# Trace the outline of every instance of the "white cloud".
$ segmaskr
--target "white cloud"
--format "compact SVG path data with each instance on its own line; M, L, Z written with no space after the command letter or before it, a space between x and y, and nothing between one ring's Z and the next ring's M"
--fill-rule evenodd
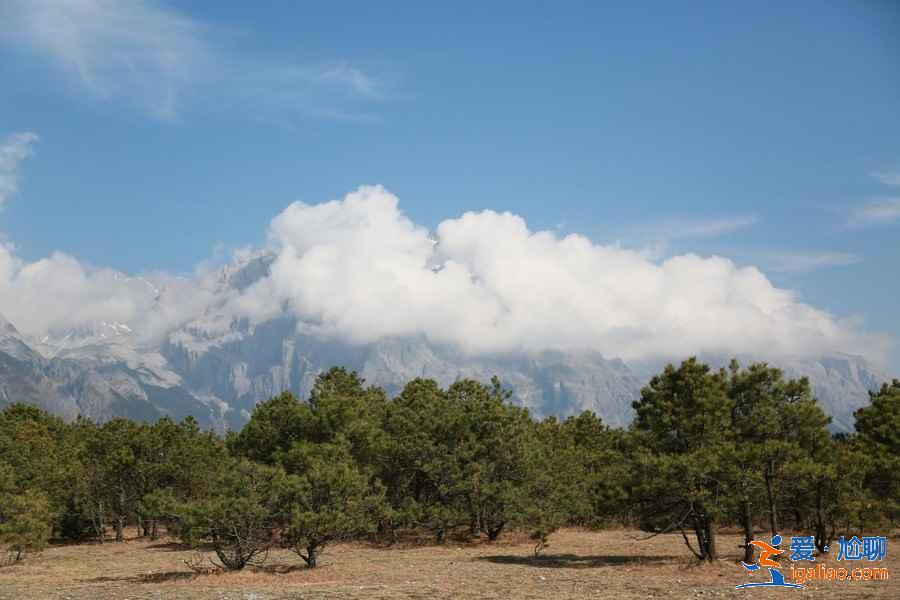
M397 198L380 187L363 187L342 200L316 205L293 203L272 222L270 234L277 255L270 277L247 290L240 299L249 314L263 306L268 311L284 303L302 320L320 332L362 344L386 337L424 335L436 343L452 344L474 353L553 349L590 349L625 358L678 356L694 352L754 352L766 355L820 353L826 349L878 352L877 344L826 312L800 302L792 292L777 288L755 267L739 268L727 259L687 254L656 263L640 253L615 246L602 246L576 234L560 237L549 231L530 231L521 216L490 211L473 212L442 222L433 234L410 221L399 209Z
M117 1L113 0L9 0L0 6L0 40L48 61L64 73L77 89L102 100L127 102L160 119L173 119L188 107L211 106L246 111L248 103L256 111L273 108L283 111L321 116L332 114L361 115L351 101L376 100L384 96L384 86L380 81L344 60L314 64L295 64L246 56L229 48L229 35L152 0Z
M892 224L900 221L900 198L877 198L852 209L848 218L847 225L855 228L871 226Z
M48 0L12 0L0 14L7 24L0 31L0 36L51 61L84 91L103 99L126 99L159 117L168 118L174 116L183 90L213 58L202 27L174 11L146 2L120 2L112 0L70 0L63 2Z
M862 262L862 257L852 253L828 251L820 252L786 252L770 254L762 256L770 264L773 271L789 273L803 273L831 267L848 266Z
M361 96L376 99L384 98L383 84L345 61L342 61L320 67L314 76L320 83L348 89Z
M132 277L107 269L93 268L61 253L31 263L20 259L10 245L0 246L0 312L25 333L36 336L100 320L126 323L144 340L154 340L191 319L223 314L216 322L228 328L231 317L247 317L258 323L288 311L300 319L304 330L361 345L391 337L420 336L473 354L588 349L627 359L678 357L693 353L751 353L762 356L817 355L831 350L858 353L880 361L888 348L885 340L861 334L858 326L800 301L793 292L775 287L757 267L739 267L727 259L686 254L658 262L635 250L596 244L582 236L530 230L521 216L491 211L469 212L441 223L433 232L412 222L400 209L397 197L377 186L363 187L340 200L314 205L294 203L271 221L268 249L238 251L234 260L242 263L264 251L274 256L269 275L240 291L223 284L215 269L203 267L187 279L161 273Z
M879 172L875 172L871 173L872 177L873 177L885 185L894 186L900 186L900 172L892 172L883 171Z
M715 237L750 227L758 223L758 218L754 216L736 216L722 218L691 221L677 221L672 223L670 238Z
M660 240L668 240L717 237L754 226L760 220L754 215L734 215L728 216L705 218L683 218L671 219L638 227L633 232L640 237L648 237Z
M61 334L72 328L100 321L117 322L130 325L141 338L148 341L159 337L186 320L196 317L213 298L213 285L208 277L183 278L161 273L132 277L110 269L91 267L61 252L33 262L21 259L10 244L0 243L0 313L24 333L37 337L50 333Z
M32 147L39 139L37 135L31 132L21 132L10 135L0 143L0 211L8 199L18 191L18 169L21 162L32 154Z

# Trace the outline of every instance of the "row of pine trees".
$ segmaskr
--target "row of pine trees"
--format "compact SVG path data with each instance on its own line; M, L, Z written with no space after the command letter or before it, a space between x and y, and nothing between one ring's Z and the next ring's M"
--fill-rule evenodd
M496 379L488 385L465 379L444 389L430 379L414 379L394 399L340 367L320 375L306 401L286 392L258 405L244 428L223 437L200 429L193 419L147 423L118 419L99 424L81 418L69 424L32 406L13 404L0 413L0 541L11 563L45 547L51 539L122 541L127 526L152 539L166 534L212 554L216 568L237 569L262 562L272 547L289 547L312 568L325 547L338 540L367 539L386 544L402 539L484 538L493 542L509 530L528 531L539 553L559 526L637 526L648 532L678 532L701 561L717 558L716 532L723 527L740 527L749 543L760 528L774 533L789 529L809 532L822 550L836 535L890 529L900 516L900 380L884 386L856 416L856 433L833 436L806 380L786 380L780 371L762 364L714 370L692 358L653 377L634 404L635 418L629 430L608 428L592 411L565 419L536 419L510 402L510 395ZM753 561L753 547L747 543L744 560Z

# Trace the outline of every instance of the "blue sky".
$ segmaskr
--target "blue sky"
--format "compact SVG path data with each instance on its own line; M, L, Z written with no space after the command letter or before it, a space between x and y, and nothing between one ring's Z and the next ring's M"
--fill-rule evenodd
M775 285L796 291L802 300L842 318L861 318L865 330L900 338L900 279L900 5L894 2L694 3L489 3L332 3L318 7L289 2L143 2L116 8L86 0L73 1L66 16L37 0L0 7L0 140L19 132L33 132L32 155L16 164L17 191L2 202L0 230L27 262L60 250L87 263L128 271L186 272L217 253L263 241L271 219L293 201L319 202L340 197L363 184L382 184L400 198L400 207L412 221L430 227L470 210L512 211L526 219L531 229L583 234L595 242L643 249L659 259L688 252L728 257L740 265L757 265ZM900 356L895 350L889 364L900 373Z

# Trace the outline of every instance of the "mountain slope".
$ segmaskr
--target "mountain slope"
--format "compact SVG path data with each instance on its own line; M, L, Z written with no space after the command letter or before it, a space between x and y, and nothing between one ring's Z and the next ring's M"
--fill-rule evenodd
M157 353L138 350L130 338L119 336L101 337L82 331L80 336L72 332L59 341L47 340L32 347L7 320L0 317L0 407L19 401L36 405L68 419L81 415L102 421L117 417L152 420L168 415L178 419L192 414L205 425L216 425L219 411L213 410L180 385L180 377L164 368L165 360Z
M831 354L814 361L799 359L791 359L782 361L778 364L788 377L806 377L810 380L815 396L825 412L832 416L832 428L839 431L852 431L854 422L853 411L869 404L868 390L878 390L882 383L889 381L887 375L880 373L862 357L844 354Z
M291 318L281 318L253 327L241 322L217 339L200 333L196 327L172 336L162 352L195 393L217 397L239 413L230 415L229 423L239 426L258 402L286 389L306 398L318 374L337 364L357 371L371 384L381 386L390 394L397 394L406 382L416 377L432 378L445 386L465 377L486 381L495 375L514 392L514 401L529 408L535 416L566 415L592 409L612 425L626 425L630 419L630 403L639 393L639 382L621 361L609 361L596 354L575 356L553 353L525 356L467 357L448 349L431 346L423 340L385 340L369 346L355 347L324 340L298 332L297 323Z

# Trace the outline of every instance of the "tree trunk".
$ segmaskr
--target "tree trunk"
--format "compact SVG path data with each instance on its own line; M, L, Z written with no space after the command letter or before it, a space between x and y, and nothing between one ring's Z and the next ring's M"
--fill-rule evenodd
M698 546L698 553L700 560L707 560L707 546L704 523L703 522L703 518L699 516L695 516L693 520L694 531Z
M125 493L124 489L120 488L118 496L118 513L115 524L116 538L115 542L124 542L124 534L125 518L124 514L125 510Z
M470 521L470 535L473 537L477 535L478 535L479 531L478 522L477 518L473 517Z
M307 546L307 556L303 557L306 563L308 568L312 569L317 567L317 562L318 548L315 546Z
M707 519L706 529L707 533L707 560L711 561L715 560L717 556L716 537L716 523L711 519Z
M105 526L103 518L104 514L103 509L103 502L99 500L97 515L95 521L95 527L100 543L105 543Z
M820 522L816 524L815 533L815 546L820 553L826 552L830 541L827 533L827 529L824 524Z
M828 534L828 527L823 508L823 502L821 490L821 482L816 485L817 499L815 526L815 543L817 550L821 553L826 552L831 540Z
M716 556L715 529L715 524L711 518L704 512L700 512L694 518L694 530L698 545L698 553L700 560L713 561Z
M124 542L124 535L125 517L120 515L116 517L115 524L115 533L116 531L115 540L117 542Z
M221 546L217 544L214 550L223 566L229 570L241 570L246 566L247 558L239 549L228 552Z
M494 528L488 528L487 532L489 541L496 541L502 532L506 522L502 522Z
M158 528L158 524L156 519L152 519L150 529L150 540L157 540L159 537Z
M744 532L744 539L745 543L744 548L744 563L753 565L755 557L755 547L749 542L753 541L753 525L751 504L749 501L745 501L743 507L742 521Z
M774 460L771 459L764 472L765 481L769 511L769 516L771 533L773 537L778 534L778 530L777 513L773 488L773 484L772 480L774 476Z

